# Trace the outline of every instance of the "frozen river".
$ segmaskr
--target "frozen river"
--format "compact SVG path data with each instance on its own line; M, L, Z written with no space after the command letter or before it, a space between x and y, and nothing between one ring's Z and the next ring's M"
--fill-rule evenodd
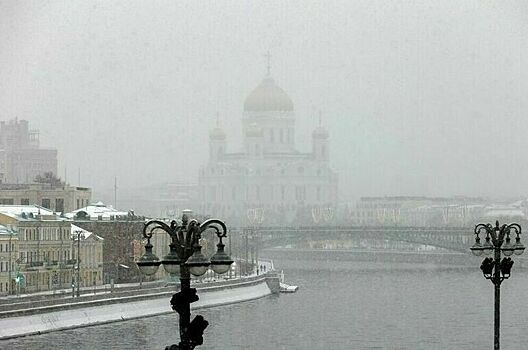
M384 262L381 254L378 262L361 262L337 259L334 253L295 252L272 252L276 267L285 271L287 282L300 286L296 294L269 297L249 302L198 311L211 323L205 333L205 343L200 349L451 349L490 349L493 345L493 285L480 274L478 261L468 267ZM163 349L167 345L177 342L178 336L176 314L53 333L0 342L1 349ZM501 344L504 349L526 349L528 345L528 305L527 300L528 270L516 268L514 264L511 278L502 284L502 311Z

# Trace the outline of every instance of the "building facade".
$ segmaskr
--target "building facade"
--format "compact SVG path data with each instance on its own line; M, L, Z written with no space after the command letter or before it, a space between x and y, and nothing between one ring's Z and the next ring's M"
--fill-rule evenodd
M49 172L57 175L57 150L40 148L39 135L38 130L30 130L28 121L15 119L7 122L3 121L0 122L0 182L5 183L28 183L33 182L36 176Z
M337 201L337 175L331 168L329 162L329 134L321 124L312 133L312 148L310 152L302 153L295 147L296 123L293 101L268 75L249 95L244 102L244 110L242 119L243 143L241 152L228 152L227 134L218 126L209 133L209 159L207 164L199 170L199 213L206 215L222 217L231 224L240 225L252 224L256 220L251 213L262 213L257 222L264 224L288 224L305 221L312 222L312 211L324 208L335 208Z
M354 225L369 226L466 226L482 217L486 210L486 206L485 201L481 198L457 197L434 197L412 196L387 196L385 197L362 197L348 212L348 222Z
M58 184L42 183L32 183L30 184L0 184L0 205L38 205L58 213L63 213L70 212L88 205L91 201L92 192L90 188L73 186L62 183Z
M0 225L0 295L7 295L9 292L14 290L16 281L16 264L15 262L18 257L18 236L16 231L11 227Z
M86 287L95 286L103 284L103 238L99 236L72 224L71 227L71 236L73 243L72 249L73 251L73 258L75 259L79 258L80 262L79 279L80 287Z
M18 238L18 252L15 262L15 271L23 276L24 280L18 290L22 292L34 292L64 288L68 288L72 280L74 263L72 256L71 221L57 215L51 211L39 206L11 206L1 205L0 210L0 224L16 231Z

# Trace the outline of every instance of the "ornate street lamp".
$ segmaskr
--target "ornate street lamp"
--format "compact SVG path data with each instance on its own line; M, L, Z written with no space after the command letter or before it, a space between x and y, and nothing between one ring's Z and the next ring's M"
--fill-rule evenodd
M75 234L71 236L73 241L77 240L77 245L76 266L77 270L76 271L76 280L74 284L73 281L73 274L72 277L72 297L74 297L75 293L75 287L77 287L76 293L76 297L79 298L80 296L80 265L81 261L80 254L80 242L82 237L84 240L84 231L82 230L76 230L72 232Z
M470 249L474 255L479 256L483 255L487 256L483 261L480 267L485 278L491 280L495 287L495 306L494 329L494 350L500 350L499 338L500 332L500 286L503 280L509 278L513 262L509 256L516 255L521 255L525 249L524 245L520 242L521 226L515 223L500 226L497 220L494 228L491 224L479 224L475 226L475 243ZM486 233L485 242L481 244L479 234ZM516 234L515 243L512 244L510 236L512 231ZM501 260L501 253L506 257Z
M233 261L224 251L224 245L222 241L227 235L227 229L225 223L216 219L210 219L200 223L194 219L189 219L190 210L185 210L180 225L174 219L168 226L164 221L154 220L146 222L143 231L143 236L147 241L145 248L145 253L137 262L138 267L144 275L154 275L161 264L170 275L180 275L180 292L175 294L171 300L172 308L180 314L180 343L166 348L183 350L192 349L203 342L202 334L208 323L199 314L191 323L190 318L190 303L198 300L195 289L190 287L190 275L199 276L204 275L209 266L219 275L228 271ZM162 230L171 237L170 252L161 260L152 252L153 245L149 242L156 230ZM200 245L201 233L208 229L215 230L218 238L217 251L209 260L202 254Z

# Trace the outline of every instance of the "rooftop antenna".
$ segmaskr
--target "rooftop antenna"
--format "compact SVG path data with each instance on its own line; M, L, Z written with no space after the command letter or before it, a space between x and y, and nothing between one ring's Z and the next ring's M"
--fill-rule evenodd
M266 65L267 73L267 77L270 77L271 73L270 74L271 68L271 55L269 51L269 49L266 54L264 56L266 59Z
M115 177L114 186L114 208L117 208L117 177Z

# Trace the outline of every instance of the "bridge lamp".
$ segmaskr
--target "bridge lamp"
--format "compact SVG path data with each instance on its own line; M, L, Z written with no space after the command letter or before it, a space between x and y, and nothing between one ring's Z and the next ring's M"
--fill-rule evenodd
M524 245L520 242L520 229L517 233L516 231L516 243L512 246L514 246L514 254L516 255L522 255L525 249Z
M475 243L474 244L470 249L473 255L477 256L481 256L484 252L483 249L484 249L482 244L480 242L480 237L477 235L475 239Z
M193 246L194 251L193 255L189 258L185 264L189 269L191 274L195 276L201 276L205 274L211 262L201 253L201 247L198 243Z
M211 258L211 263L212 269L215 273L219 274L223 274L229 271L231 264L233 264L233 260L229 256L229 255L225 253L224 248L225 246L222 241L222 237L219 236L220 241L217 245L217 251Z
M153 247L149 239L145 247L146 252L136 263L140 271L144 274L148 276L153 275L156 273L161 262L157 256L151 251Z
M494 323L494 350L500 350L500 345L499 337L500 331L500 287L502 282L510 277L511 273L511 269L514 263L510 257L513 255L521 255L525 249L524 245L520 242L521 226L515 223L499 225L497 220L494 226L487 224L479 224L475 226L474 232L476 236L474 245L470 248L473 254L479 256L483 254L487 256L482 262L480 268L485 278L490 280L494 284L495 294ZM479 235L481 233L486 233L486 239L485 243L481 245ZM514 244L512 244L510 236L513 231L516 235L516 239ZM505 256L501 262L501 255Z
M510 256L514 254L515 250L515 248L513 244L511 242L509 235L506 238L504 245L501 248L502 254L506 256Z
M492 256L494 251L494 246L491 241L491 239L489 235L488 234L483 245L483 252L485 256Z
M180 266L182 262L182 261L178 255L176 245L172 243L168 246L170 246L170 250L168 254L163 258L162 263L165 270L165 271L171 275L179 275L180 271Z
M160 264L163 264L165 270L172 275L179 274L181 291L173 296L195 294L194 298L182 298L175 309L180 315L179 325L180 329L180 344L170 346L171 349L175 347L179 349L192 349L203 342L202 337L195 337L197 333L195 320L190 321L190 303L199 300L195 290L190 288L191 275L198 276L204 275L210 265L216 273L221 274L228 271L233 261L225 252L222 239L227 237L227 229L225 223L217 219L210 219L201 223L187 216L193 212L185 209L181 222L171 221L170 225L160 220L151 220L146 222L143 229L143 236L147 241L144 255L136 262L142 274L149 275L155 274ZM150 242L153 233L162 231L166 233L171 237L170 252L160 261L152 251L153 246ZM202 254L200 245L201 233L208 229L214 229L219 240L217 251L210 260ZM201 335L207 325L205 321L205 327L201 326Z

